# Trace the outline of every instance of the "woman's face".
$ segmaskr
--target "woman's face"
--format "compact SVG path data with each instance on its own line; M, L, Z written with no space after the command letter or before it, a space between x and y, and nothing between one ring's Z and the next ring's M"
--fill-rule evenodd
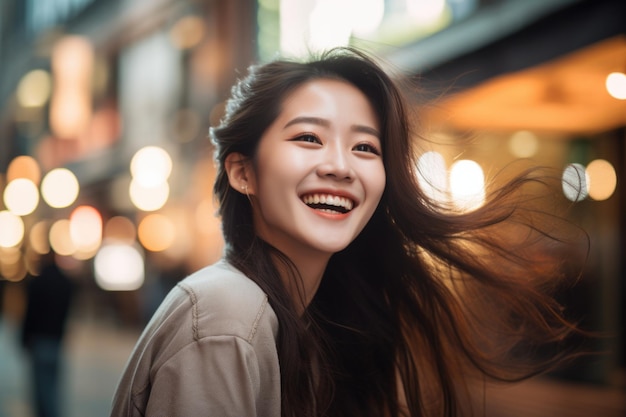
M382 196L386 180L381 151L379 120L365 95L347 82L328 79L317 79L301 85L286 97L280 114L264 133L258 146L252 185L252 195L255 230L259 236L292 258L317 254L331 255L347 247L362 230L373 214Z

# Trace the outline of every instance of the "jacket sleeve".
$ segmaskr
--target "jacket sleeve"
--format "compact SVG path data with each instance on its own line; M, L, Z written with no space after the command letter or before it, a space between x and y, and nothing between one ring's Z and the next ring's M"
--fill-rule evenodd
M259 399L261 382L257 356L252 346L244 339L234 336L211 336L199 340L185 347L157 369L153 369L152 383L145 415L149 417L191 417L202 416L237 417L246 416L253 417L258 415L257 406Z

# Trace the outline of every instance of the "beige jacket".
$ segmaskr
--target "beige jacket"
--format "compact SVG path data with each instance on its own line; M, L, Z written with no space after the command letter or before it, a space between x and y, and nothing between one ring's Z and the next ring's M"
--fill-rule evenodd
M170 292L148 324L136 345L120 381L113 403L112 417L148 416L153 417L255 417L280 417L280 372L275 340L278 332L277 318L264 293L256 284L223 260L193 274L182 281Z

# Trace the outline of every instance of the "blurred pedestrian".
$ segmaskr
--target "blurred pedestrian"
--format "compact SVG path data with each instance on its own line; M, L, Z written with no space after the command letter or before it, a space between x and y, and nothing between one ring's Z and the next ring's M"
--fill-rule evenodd
M61 417L63 343L66 330L66 326L75 289L73 281L56 264L54 251L50 252L42 257L39 274L28 278L26 290L26 307L21 336L22 344L29 357L32 371L31 376L33 401L37 417Z

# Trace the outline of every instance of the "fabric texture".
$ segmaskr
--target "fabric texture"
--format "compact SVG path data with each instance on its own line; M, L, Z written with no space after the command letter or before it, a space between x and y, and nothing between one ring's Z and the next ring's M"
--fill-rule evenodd
M264 293L255 283L222 259L216 264L200 270L186 278L174 287L157 310L141 335L127 364L115 394L111 417L145 416L156 417L197 417L201 416L238 417L280 417L280 374L276 343L278 321Z

